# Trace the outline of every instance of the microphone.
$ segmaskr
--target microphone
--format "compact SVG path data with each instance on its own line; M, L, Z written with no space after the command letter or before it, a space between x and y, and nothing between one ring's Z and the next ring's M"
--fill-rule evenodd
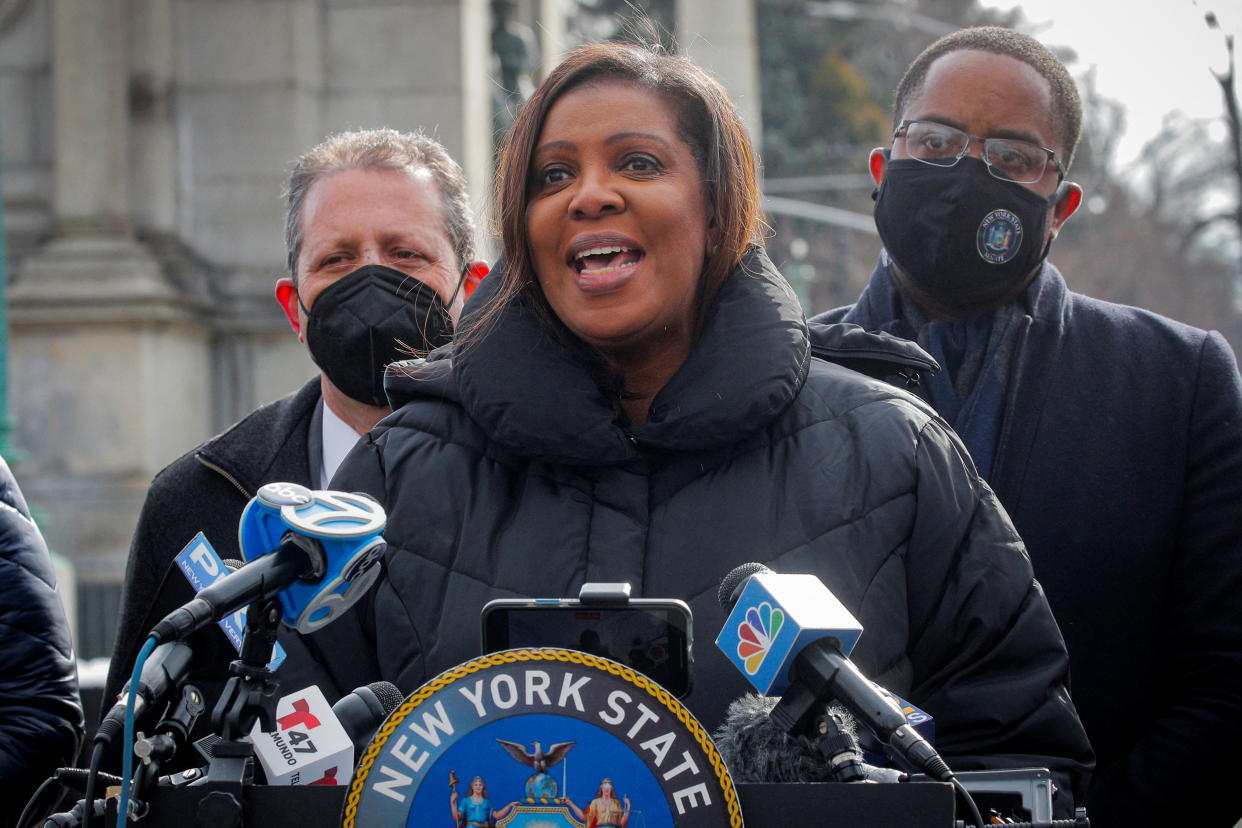
M818 578L810 575L779 575L762 564L752 563L735 568L723 579L718 597L729 615L716 642L727 658L744 674L759 693L784 697L771 711L771 718L789 733L800 733L823 708L826 699L836 698L898 759L938 781L952 781L952 771L926 740L908 723L905 715L888 694L867 679L847 657L862 632L862 626Z
M905 717L907 723L921 736L931 744L935 743L935 721L931 715L901 697L891 693L884 688L876 685L879 691L889 696ZM883 746L868 730L858 734L858 740L864 761L873 764L884 763Z
M195 598L162 619L150 633L160 642L182 639L212 621L217 621L258 600L279 597L284 623L304 634L312 633L341 616L372 586L380 574L377 565L387 545L380 534L387 522L383 508L367 495L330 491L313 491L294 483L272 483L262 486L243 511L239 526L239 540L246 565L202 589Z
M133 707L135 719L147 708L162 699L167 692L178 684L188 671L193 657L192 648L182 641L168 641L155 648L143 666L139 677L138 692L134 699ZM102 721L94 736L94 745L108 746L122 729L130 695L124 692Z
M221 559L212 545L203 533L199 532L174 559L174 563L197 594L243 566L243 561L232 559ZM240 654L246 623L246 609L242 608L218 621L219 626L235 650ZM273 670L277 669L287 656L280 642L273 644L273 655L267 666Z
M383 721L403 702L405 697L393 682L378 681L356 689L336 702L331 709L353 742L356 756L364 751Z
M349 782L357 755L363 751L382 722L403 700L401 693L390 682L377 682L357 689L330 707L320 689L313 685L277 701L274 732L262 732L256 724L251 734L255 755L264 771L268 785L343 785Z
M713 735L713 740L735 783L826 783L842 781L843 774L860 773L863 780L871 782L896 782L904 780L905 774L893 769L878 767L860 761L856 734L857 721L842 707L835 703L828 706L828 718L837 732L831 736L832 749L827 757L819 745L804 737L793 737L774 722L770 714L778 699L751 693L736 699L728 706L725 719Z

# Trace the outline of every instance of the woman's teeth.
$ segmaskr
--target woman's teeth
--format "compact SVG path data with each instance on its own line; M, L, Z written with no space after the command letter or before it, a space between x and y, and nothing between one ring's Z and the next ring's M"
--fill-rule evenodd
M575 255L574 262L580 273L587 275L602 275L630 266L638 260L639 256L625 255L636 252L631 248L620 246L602 246L584 250Z

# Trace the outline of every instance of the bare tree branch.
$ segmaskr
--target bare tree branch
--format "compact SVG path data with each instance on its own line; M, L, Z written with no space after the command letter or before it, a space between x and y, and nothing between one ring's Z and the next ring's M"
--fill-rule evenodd
M1242 114L1239 109L1236 87L1234 36L1230 34L1224 38L1229 61L1226 70L1222 73L1213 73L1221 88L1229 130L1233 159L1233 168L1237 189L1237 205L1234 216L1240 233L1242 233ZM1210 28L1217 28L1215 15L1210 12L1205 18Z

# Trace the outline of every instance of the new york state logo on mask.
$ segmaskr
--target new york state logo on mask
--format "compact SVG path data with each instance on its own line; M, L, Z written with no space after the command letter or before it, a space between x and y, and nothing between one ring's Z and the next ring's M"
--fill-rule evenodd
M976 236L977 249L980 256L986 261L996 264L1006 264L1015 257L1021 246L1023 238L1023 230L1021 221L1015 213L1005 209L995 209L988 213L980 223Z

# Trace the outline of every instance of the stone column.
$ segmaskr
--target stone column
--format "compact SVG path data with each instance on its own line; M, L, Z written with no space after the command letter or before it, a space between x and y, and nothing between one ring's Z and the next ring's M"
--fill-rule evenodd
M539 0L538 12L540 56L540 80L554 69L565 56L566 18L564 0Z
M463 167L473 205L480 220L479 245L487 258L492 254L486 229L492 177L492 141L489 0L421 0L411 4L384 0L334 0L327 4L324 26L325 62L324 93L325 126L328 131L386 125L402 130L421 129L438 140Z
M186 298L169 282L155 256L135 237L130 200L130 120L126 0L52 0L52 83L55 154L51 188L53 238L24 261L10 294L14 437L22 486L39 513L51 547L75 560L84 580L118 581L146 486L163 464L208 435L206 410L207 332L200 321L204 306Z
M676 0L676 30L681 52L712 73L725 87L740 109L755 147L760 148L762 139L758 43L756 31L756 12L754 0Z
M95 305L104 284L108 302L175 298L153 257L134 240L130 218L128 70L125 50L116 47L127 39L123 0L53 0L52 11L54 141L55 155L53 181L54 238L44 251L27 262L13 296L14 310L37 303L89 298Z

